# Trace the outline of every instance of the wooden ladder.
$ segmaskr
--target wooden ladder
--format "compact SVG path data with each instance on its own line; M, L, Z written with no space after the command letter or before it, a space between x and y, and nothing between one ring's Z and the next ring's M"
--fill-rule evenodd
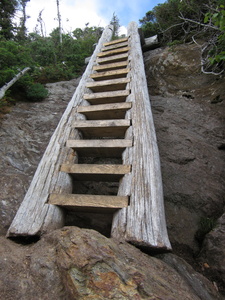
M128 27L128 34L126 38L111 42L112 32L112 25L106 27L93 54L78 86L52 137L39 165L29 188L7 233L7 237L22 236L39 236L54 229L64 227L65 211L79 211L107 213L113 213L111 236L119 240L127 241L138 246L161 252L171 250L171 246L168 237L165 218L160 162L144 67L141 45L137 23L131 22ZM74 187L74 182L94 181L105 182L111 181L118 183L118 192L108 196L103 193L83 194Z
M84 120L75 120L72 127L80 132L83 139L70 139L66 141L66 146L73 149L78 155L78 164L63 164L59 171L68 173L77 181L102 181L100 182L119 181L126 174L130 173L131 169L131 165L117 164L84 164L79 162L82 157L88 158L90 157L99 158L104 161L104 158L122 158L122 153L126 147L132 147L132 140L125 138L125 134L131 123L131 120L125 118L126 111L131 108L131 103L126 102L127 96L131 93L126 87L130 79L127 78L129 71L127 58L129 49L128 44L128 39L125 38L103 44L103 47L98 55L97 64L93 68L93 73L89 76L94 80L85 84L92 92L83 95L83 98L88 101L90 105L77 107L77 112L82 114L87 118ZM128 196L97 195L83 194L59 194L51 193L48 203L62 207L73 211L96 212L101 212L114 211L128 206L129 200Z

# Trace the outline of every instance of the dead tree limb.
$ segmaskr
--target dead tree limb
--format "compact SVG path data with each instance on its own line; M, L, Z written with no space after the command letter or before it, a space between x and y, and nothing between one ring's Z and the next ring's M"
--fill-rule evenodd
M4 85L0 90L0 98L1 100L4 96L7 90L17 81L28 71L31 69L28 67L26 68L25 68L21 71L9 82Z

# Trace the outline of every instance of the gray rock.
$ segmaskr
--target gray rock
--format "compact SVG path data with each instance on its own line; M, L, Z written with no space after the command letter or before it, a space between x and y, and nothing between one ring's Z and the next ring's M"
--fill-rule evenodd
M60 82L45 85L49 91L49 96L43 102L18 102L12 110L2 121L0 127L0 181L1 190L0 197L0 234L5 234L28 188L38 164L55 129L60 119L78 84L79 78L68 82Z
M216 225L214 229L207 234L204 240L202 248L199 257L199 261L201 262L204 274L209 276L213 279L217 281L221 287L225 292L225 234L225 214L223 214L218 220Z

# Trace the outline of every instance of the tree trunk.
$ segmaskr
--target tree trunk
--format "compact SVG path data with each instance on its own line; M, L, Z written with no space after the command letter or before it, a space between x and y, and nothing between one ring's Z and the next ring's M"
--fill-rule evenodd
M130 196L130 205L120 210L114 214L112 228L112 237L130 242L138 246L143 247L150 248L154 250L170 250L171 246L168 238L164 210L164 204L161 173L159 156L156 137L148 91L139 34L137 24L133 22L128 25L129 46L131 50L129 55L131 80L130 85L131 93L127 101L132 102L132 106L131 115L127 114L126 118L132 118L132 128L128 128L126 139L133 139L133 147L127 148L123 154L123 164L128 165L132 165L132 169L131 173L124 176L120 184L118 196Z

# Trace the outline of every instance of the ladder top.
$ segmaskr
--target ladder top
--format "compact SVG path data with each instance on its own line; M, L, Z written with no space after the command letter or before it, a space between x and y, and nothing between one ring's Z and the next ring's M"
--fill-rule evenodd
M128 40L127 36L126 38L123 38L111 41L103 44L105 46L111 45L119 43L128 41Z

